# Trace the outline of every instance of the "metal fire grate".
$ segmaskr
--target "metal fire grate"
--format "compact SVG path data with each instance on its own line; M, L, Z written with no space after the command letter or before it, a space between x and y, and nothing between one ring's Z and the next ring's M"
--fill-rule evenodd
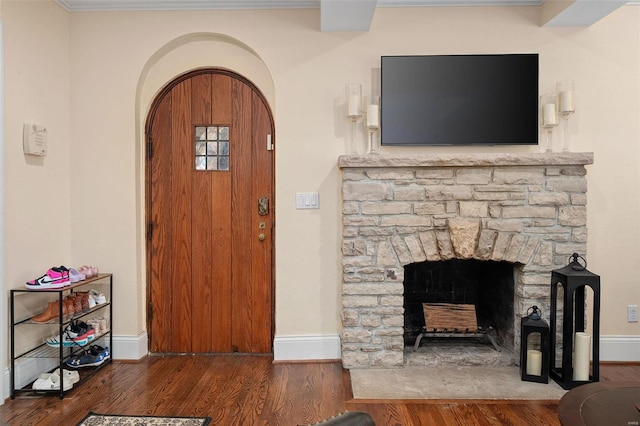
M465 304L433 303L423 303L423 308L425 320L425 326L422 333L419 334L414 345L414 352L418 349L423 337L455 337L484 338L488 339L496 350L500 353L500 349L490 333L494 327L489 327L485 329L477 326L477 318L475 305Z

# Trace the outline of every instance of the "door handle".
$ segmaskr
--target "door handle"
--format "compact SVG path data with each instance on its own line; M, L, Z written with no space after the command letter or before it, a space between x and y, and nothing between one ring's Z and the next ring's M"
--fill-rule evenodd
M269 201L268 197L262 197L258 199L258 213L261 217L262 216L268 215L269 211Z
M264 241L265 239L265 235L264 233L260 233L258 236L258 238L260 241Z

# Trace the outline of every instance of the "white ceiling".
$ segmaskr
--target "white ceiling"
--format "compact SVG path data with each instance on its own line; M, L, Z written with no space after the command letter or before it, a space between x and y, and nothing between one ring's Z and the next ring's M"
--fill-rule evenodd
M541 8L544 26L588 26L601 19L622 5L629 3L640 4L640 0L430 0L54 0L69 12L90 11L190 10L233 9L304 9L319 8L321 12L320 31L368 31L376 8L381 7L448 7L471 6L537 6Z

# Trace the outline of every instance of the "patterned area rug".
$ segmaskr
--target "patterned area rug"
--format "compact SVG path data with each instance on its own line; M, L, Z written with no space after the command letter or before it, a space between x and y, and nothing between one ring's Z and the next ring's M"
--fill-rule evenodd
M76 426L206 426L211 422L211 417L165 417L145 416L123 415L104 415L91 412Z

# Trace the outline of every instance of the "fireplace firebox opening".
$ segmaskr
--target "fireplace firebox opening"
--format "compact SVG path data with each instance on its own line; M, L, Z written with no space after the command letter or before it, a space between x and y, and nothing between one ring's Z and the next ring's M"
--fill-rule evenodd
M513 321L514 315L514 264L508 262L452 259L444 261L428 261L408 264L404 268L404 337L405 347L413 347L419 334L423 331L425 324L423 303L441 303L464 304L475 306L478 328L483 330L494 329L492 333L499 346L512 351L514 339ZM427 339L422 341L429 344ZM437 339L441 343L442 339Z

